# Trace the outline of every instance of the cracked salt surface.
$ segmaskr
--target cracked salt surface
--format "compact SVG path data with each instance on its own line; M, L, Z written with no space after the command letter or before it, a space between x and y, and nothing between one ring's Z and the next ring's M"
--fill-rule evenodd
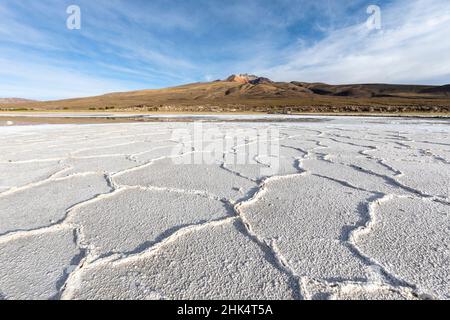
M146 166L117 175L115 180L119 185L136 186L153 186L163 188L192 191L197 191L200 193L208 193L220 199L227 199L235 201L245 197L248 192L258 186L253 182L224 170L218 165L206 165L192 164L182 165L169 158L164 159L157 160ZM186 160L178 160L182 163ZM187 160L189 164L192 160ZM191 156L182 156L186 158Z
M404 174L398 178L398 181L409 187L419 190L421 193L450 200L450 191L449 187L450 173L450 164L436 163L410 162L392 161L392 164L396 166Z
M63 167L56 161L51 161L47 162L36 162L19 164L7 163L0 163L0 172L2 173L0 176L0 186L23 186L34 182L38 182L46 179L59 172Z
M391 286L378 282L374 283L368 282L349 282L343 283L331 282L327 282L311 279L304 279L303 285L308 294L307 298L311 300L409 300L417 300L418 298L412 294L411 290Z
M404 120L329 117L326 122L308 123L203 123L204 129L213 128L223 133L207 142L227 142L225 150L205 164L185 164L197 160L209 159L210 154L199 149L190 123L164 123L11 127L0 127L0 294L0 299L215 299L219 298L254 299L450 299L449 223L450 131L448 125L428 120ZM255 138L237 142L224 133L236 130L276 128L280 134L276 141L280 148L278 172L260 171L274 165L274 158L259 154L249 155L256 145ZM182 142L172 138L173 131L178 129L191 131L190 137ZM252 159L250 163L234 164L231 160L241 157Z
M374 258L388 270L417 287L422 293L442 299L450 299L449 269L450 265L450 244L449 237L450 227L449 210L448 206L429 200L405 197L395 197L375 206L372 225L369 230L361 233L355 240L356 244L368 255Z
M302 175L275 179L267 183L264 191L256 199L243 205L242 210L243 214L252 227L253 231L268 242L273 242L282 256L298 276L322 279L349 279L354 280L365 279L365 263L351 252L346 245L349 230L357 224L364 212L364 202L370 200L371 194L346 187L319 177L308 175Z
M196 231L190 231L159 247L150 253L105 265L100 263L85 268L77 275L76 286L68 288L65 298L78 299L149 299L156 293L166 299L291 299L293 294L288 277L266 260L264 254L257 245L246 236L242 226L232 222L223 223L204 227Z
M82 158L70 158L66 160L62 160L60 163L67 169L56 175L62 177L75 174L87 172L112 173L120 172L121 171L132 168L136 166L136 162L126 158L125 156L110 156L106 157Z
M66 210L77 204L85 201L99 194L108 192L109 188L103 176L98 174L87 174L85 175L75 176L59 179L47 180L42 183L33 184L25 186L13 191L0 194L0 235L11 232L34 229L57 223L66 216Z
M81 252L74 241L73 229L61 228L59 230L31 233L21 236L13 237L7 242L0 242L0 287L5 299L51 299L57 296L66 274L74 268L73 264L78 264L77 257Z
M96 253L100 256L117 253L127 254L142 251L179 230L190 226L224 218L232 214L232 207L227 207L225 203L196 195L179 192L168 192L164 190L147 190L139 188L123 189L77 209L70 221L83 227L84 241L92 246L92 253Z

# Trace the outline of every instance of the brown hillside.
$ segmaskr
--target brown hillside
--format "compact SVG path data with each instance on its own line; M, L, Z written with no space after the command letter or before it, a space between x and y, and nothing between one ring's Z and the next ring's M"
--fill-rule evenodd
M21 104L20 108L36 110L102 110L157 111L176 112L180 111L199 112L211 111L215 112L226 111L293 112L450 112L450 97L448 93L448 86L430 86L375 84L341 85L330 85L321 83L285 82L273 82L269 79L244 74L230 77L224 81L190 84L164 89L114 93L93 97L57 101L39 102L30 102ZM3 110L15 108L12 104L0 102L0 106Z

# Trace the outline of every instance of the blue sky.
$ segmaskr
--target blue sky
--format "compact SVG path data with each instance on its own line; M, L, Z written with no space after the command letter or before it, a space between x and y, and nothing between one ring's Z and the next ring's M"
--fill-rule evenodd
M253 73L280 81L318 81L332 83L378 82L443 84L450 82L450 0L328 0L320 1L298 0L159 0L77 0L0 0L0 97L19 97L43 100L95 95L110 92L166 87L185 83L214 80L236 73ZM382 15L382 30L369 30L365 24L368 17L366 10L370 4L379 5ZM68 5L78 5L81 9L81 30L66 29L67 9Z

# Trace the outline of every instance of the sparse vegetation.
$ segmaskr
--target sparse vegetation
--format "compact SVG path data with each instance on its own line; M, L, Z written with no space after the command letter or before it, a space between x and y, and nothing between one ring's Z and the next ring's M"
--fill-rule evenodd
M263 80L252 83L244 83L233 81L217 81L206 83L198 83L157 90L148 90L120 93L116 93L95 97L45 102L32 102L21 104L20 110L31 108L38 110L57 110L61 108L74 111L78 110L103 111L107 110L149 112L237 112L290 113L334 113L338 112L353 113L403 113L407 112L430 113L450 113L450 94L447 86L417 86L376 84L362 85L347 85L335 86L323 84L312 84L299 82L283 83L272 82L268 79Z

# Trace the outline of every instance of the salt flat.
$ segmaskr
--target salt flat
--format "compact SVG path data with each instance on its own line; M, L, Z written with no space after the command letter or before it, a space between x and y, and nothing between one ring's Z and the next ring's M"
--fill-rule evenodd
M186 122L124 123L85 125L49 125L0 127L0 299L450 299L450 121L439 119L309 117L309 121L279 122L280 116L274 117L272 122L258 122L256 116L243 116L240 122L203 122L202 133L212 129L215 134L199 137L195 124ZM266 143L276 153L264 154L256 146ZM256 132L236 141L232 133ZM220 152L210 149L210 144L221 146ZM265 136L271 130L278 135Z

